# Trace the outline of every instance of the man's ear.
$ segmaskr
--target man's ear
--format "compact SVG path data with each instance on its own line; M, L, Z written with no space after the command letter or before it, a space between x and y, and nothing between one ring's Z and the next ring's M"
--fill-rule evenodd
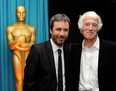
M52 34L52 30L50 28L50 34Z
M84 30L80 30L81 35L82 33L82 31Z

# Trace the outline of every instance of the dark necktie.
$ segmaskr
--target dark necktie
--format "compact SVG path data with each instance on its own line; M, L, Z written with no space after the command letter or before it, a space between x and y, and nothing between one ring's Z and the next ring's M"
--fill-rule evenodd
M58 49L58 91L63 91L63 78L62 75L63 77L62 72L62 62L61 51L62 53L61 49Z

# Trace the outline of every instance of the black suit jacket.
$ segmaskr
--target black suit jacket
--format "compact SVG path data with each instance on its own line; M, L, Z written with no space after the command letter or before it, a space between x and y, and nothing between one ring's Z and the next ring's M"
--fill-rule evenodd
M24 78L23 91L56 91L57 85L57 81L55 67L53 52L52 48L51 43L52 42L48 41L40 44L36 44L32 45L32 47L30 51L30 53L26 61L26 66L24 71L25 73ZM69 64L68 66L70 59L70 52L67 48L63 47L64 52L65 74L66 87L66 91L68 91L69 86L67 85L69 85L68 78L68 74L69 70L68 72Z
M104 40L100 40L99 58L97 59L99 59L98 62L98 78L99 90L102 91L116 91L116 43L109 41ZM74 56L75 64L72 64L76 66L73 66L74 72L73 70L74 75L73 73L72 84L72 91L78 91L79 83L80 67L81 52L82 50L82 44L77 45L75 48L72 49L74 54L73 54Z

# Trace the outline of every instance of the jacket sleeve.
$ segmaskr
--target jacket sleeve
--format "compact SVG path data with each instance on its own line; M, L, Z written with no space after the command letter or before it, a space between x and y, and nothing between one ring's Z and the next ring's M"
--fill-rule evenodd
M39 53L37 47L34 46L36 45L32 45L30 52L26 61L26 66L24 70L24 78L23 83L24 81L23 87L23 91L37 91L35 90L37 86L37 82L36 82L38 78L37 78L39 74L39 67L38 69L39 65L38 67L39 61Z

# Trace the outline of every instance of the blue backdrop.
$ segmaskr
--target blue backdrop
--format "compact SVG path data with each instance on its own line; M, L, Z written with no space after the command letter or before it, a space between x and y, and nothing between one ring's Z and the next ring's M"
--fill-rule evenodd
M16 7L22 5L20 6L24 6L26 9L26 23L36 28L36 43L39 43L49 39L48 21L48 0L0 0L0 91L15 91L15 79L13 70L12 57L12 52L8 47L6 35L6 27L11 25L15 23L16 21Z

